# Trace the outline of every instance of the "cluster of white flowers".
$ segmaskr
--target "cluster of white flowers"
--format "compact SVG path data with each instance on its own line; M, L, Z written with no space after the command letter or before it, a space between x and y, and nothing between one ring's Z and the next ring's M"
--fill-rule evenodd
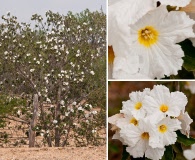
M172 75L177 75L183 64L184 52L178 43L185 40L185 39L195 37L193 30L194 20L190 18L184 11L172 11L168 12L167 5L183 7L189 4L191 0L184 0L180 1L172 0L158 0L161 4L157 8L157 0L147 0L144 1L140 0L111 0L109 4L108 11L108 45L113 47L115 57L113 61L113 67L111 70L112 74L111 78L120 79L148 79L161 78Z
M177 139L176 131L180 130L182 134L184 134L189 137L190 125L192 121L185 109L187 102L187 97L183 93L178 91L174 92L170 92L168 88L162 85L155 85L152 90L147 88L142 92L139 91L130 93L130 100L123 102L123 107L119 114L109 117L108 121L113 125L112 130L115 130L116 132L113 137L113 139L119 139L123 144L128 146L126 149L134 158L139 157L143 157L145 154L145 157L156 160L161 159L163 155L165 150L165 146L167 146L175 143Z

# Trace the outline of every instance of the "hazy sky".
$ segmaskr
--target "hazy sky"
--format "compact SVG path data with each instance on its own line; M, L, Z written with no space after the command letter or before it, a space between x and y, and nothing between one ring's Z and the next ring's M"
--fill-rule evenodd
M19 21L28 22L30 22L30 18L32 14L38 13L39 14L44 15L46 11L50 10L54 12L58 12L62 14L66 14L68 11L72 11L74 13L78 13L86 9L87 8L91 11L96 11L96 10L100 11L101 5L103 10L106 14L106 1L108 0L0 0L0 16L4 15L9 11L12 13L10 14L17 16Z

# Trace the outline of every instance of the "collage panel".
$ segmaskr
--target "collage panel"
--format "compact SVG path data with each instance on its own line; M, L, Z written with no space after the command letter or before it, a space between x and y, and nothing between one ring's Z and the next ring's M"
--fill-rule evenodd
M107 91L108 113L108 160L161 160L191 160L195 159L195 155L194 112L194 103L195 65L195 0L184 0L180 1L172 0L148 0L144 1L140 0L108 0L108 58L107 62L108 82Z
M194 35L195 27L195 0L184 0L180 1L172 0L148 0L144 1L140 0L135 1L133 0L109 0L108 3L108 79L110 80L114 79L119 80L128 80L135 79L139 80L143 79L147 80L164 79L194 79L195 61L195 33Z
M60 0L56 1L48 0L22 0L18 1L10 0L0 0L0 160L102 160L106 159L106 89L107 84L106 71L106 42L106 27L107 4L106 0L85 0L81 1L75 0Z
M194 159L195 127L195 123L193 122L195 119L195 111L194 107L195 103L195 81L109 81L108 86L108 160L132 160L137 159L141 160L150 159L181 159L183 160Z

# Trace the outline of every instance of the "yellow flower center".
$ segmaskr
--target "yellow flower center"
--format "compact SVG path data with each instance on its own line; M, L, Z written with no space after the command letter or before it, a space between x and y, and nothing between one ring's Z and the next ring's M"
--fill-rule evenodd
M149 138L149 133L148 132L144 132L143 134L142 132L141 138L145 140L148 140Z
M142 107L142 103L141 102L137 102L134 107L137 111L138 110Z
M138 121L134 118L132 118L131 120L130 118L130 123L134 124L136 127L138 125Z
M164 114L167 110L168 112L168 108L169 109L167 105L163 104L160 106L160 109Z
M159 132L164 133L167 131L167 126L163 124L164 125L159 126L158 128Z
M108 46L108 63L111 64L113 63L115 57L114 52L112 46Z
M151 26L147 26L144 28L139 30L138 33L138 40L140 43L141 44L145 46L145 47L149 47L157 42L159 34L157 30L153 29L155 28Z

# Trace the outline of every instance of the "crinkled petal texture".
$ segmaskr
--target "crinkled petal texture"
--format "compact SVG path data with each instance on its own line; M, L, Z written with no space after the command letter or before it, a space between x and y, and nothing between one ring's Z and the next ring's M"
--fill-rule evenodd
M169 5L174 6L183 7L187 6L190 2L192 0L157 0L155 1L160 1L161 3L161 4L165 5Z
M116 126L120 128L121 128L126 125L133 124L134 125L138 125L138 120L130 114L124 114L124 118L119 119L116 123Z
M190 17L191 18L194 20L195 20L195 13L193 12L194 13L187 12L187 13ZM189 38L191 41L193 46L195 47L195 38ZM195 6L195 1L192 1L190 6L188 7L194 8ZM194 24L193 28L194 34L195 32L195 26Z
M125 143L129 145L130 146L135 146L140 139L141 132L139 128L136 126L132 124L128 125L126 125L121 128L120 133L121 138L123 138Z
M166 87L162 85L156 85L151 91L150 96L145 96L143 103L143 106L146 110L149 115L152 114L161 114L170 116L177 117L179 116L181 111L184 110L187 103L187 97L181 92L174 92L170 93L169 89Z
M143 106L142 103L146 95L149 95L150 91L150 89L149 88L145 88L143 92L137 91L138 92L133 92L129 94L130 100L129 100L125 102L123 102L123 107L121 113L127 114L130 113L137 119L140 120L138 119L143 119L146 115L146 111Z
M143 3L143 0L118 0L118 2L114 3L115 4L109 6L108 9L108 36L109 34L108 40L108 44L113 46L116 56L120 54L120 49L117 48L122 48L124 43L124 39L123 38L127 36L127 33L129 36L129 29L128 25L133 24L150 10L156 7L154 2L150 0L145 0ZM119 50L119 54L118 52Z
M139 122L138 126L136 126L132 124L123 126L120 131L120 136L124 139L125 143L127 143L130 147L134 147L137 143L137 142L141 140L141 137L142 133L146 132L149 133L149 131L153 129L150 123L147 122L143 120L139 121Z
M112 139L116 139L122 142L123 145L128 145L124 142L123 138L121 138L119 131L116 131L112 138Z
M182 134L186 135L189 139L190 127L190 125L193 121L190 117L188 113L186 111L184 114L182 111L179 117L177 117L178 119L181 123L181 130L180 130Z
M112 5L117 2L121 0L108 0L108 4L109 6Z
M145 157L149 158L153 160L157 160L161 159L164 154L165 148L153 148L149 146L147 141L141 141L141 140L135 145L137 146L132 147L128 147L126 148L127 152L129 152L134 158L143 157L145 153Z
M183 58L184 54L180 46L174 43L182 41L190 37L195 37L192 28L194 21L184 12L174 12L176 11L168 12L165 5L150 11L140 19L134 24L130 25L130 32L129 39L130 43L128 52L125 52L130 58L132 54L138 54L140 67L139 73L143 74L151 78L163 78L165 74L168 76L177 74L178 70L180 70L183 63L182 56Z
M131 77L131 78L135 77L133 78L140 78L137 76L131 76L133 75L137 75L139 66L138 56L134 55L136 56L129 57L127 60L125 57L115 57L113 66L113 70L112 77L115 79L127 79Z
M140 120L138 127L137 127L133 125L124 126L121 130L120 132L121 136L128 145L128 146L126 149L130 154L131 155L135 158L139 157L143 157L145 153L145 155L146 157L151 158L157 160L161 158L162 158L164 152L164 148L161 149L157 148L154 149L149 146L149 142L150 136L149 131L153 130L153 129L150 123L144 120Z
M145 155L146 157L153 160L157 160L161 159L164 154L165 148L154 148L150 147L146 150Z
M169 118L171 117L167 117L162 120L156 125L156 129L154 133L153 131L151 134L150 142L149 143L152 148L164 148L164 147L175 143L177 139L177 134L175 132L176 130L181 129L181 122L178 121L180 120L174 119Z
M116 114L108 118L108 122L113 125L116 125L117 121L122 118L124 118L123 114Z
M190 150L185 150L183 153L186 159L189 160L193 160L195 157L195 144L192 145Z
M178 11L167 12L167 9L166 11L167 13L165 17L164 16L164 21L160 26L159 24L159 29L162 37L169 37L173 42L178 43L186 39L186 38L195 37L195 35L193 31L193 25L195 24L194 20L189 17L186 13L182 11L178 12Z
M118 126L117 127L117 122L123 119L124 119L124 115L122 114L116 114L108 118L108 121L112 126L111 130L115 130L116 131L112 138L113 139L117 139L121 141L125 146L126 144L123 139L123 138L120 137L120 135L119 130L120 130Z

